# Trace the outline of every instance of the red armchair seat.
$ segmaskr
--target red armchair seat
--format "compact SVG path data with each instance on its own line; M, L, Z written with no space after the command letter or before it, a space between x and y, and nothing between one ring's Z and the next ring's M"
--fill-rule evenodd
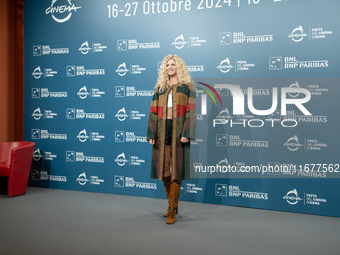
M33 154L35 146L35 143L31 142L7 142L3 143L0 143L0 177L8 177L8 188L7 192L9 197L11 197L25 194L27 189L28 180L31 168Z
M5 165L1 163L0 164L0 176L9 176L10 167L9 165Z

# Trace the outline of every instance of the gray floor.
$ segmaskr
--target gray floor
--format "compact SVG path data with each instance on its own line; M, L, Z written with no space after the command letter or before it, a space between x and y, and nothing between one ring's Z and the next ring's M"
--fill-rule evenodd
M162 216L166 208L166 200L94 193L36 188L30 187L25 195L9 199L5 193L0 193L0 255L15 254L67 254L158 254L162 255L171 254L238 254L242 255L265 254L306 254L310 255L317 254L340 254L340 219L336 218L244 208L185 202L180 202L180 216L174 225L166 225L165 220Z

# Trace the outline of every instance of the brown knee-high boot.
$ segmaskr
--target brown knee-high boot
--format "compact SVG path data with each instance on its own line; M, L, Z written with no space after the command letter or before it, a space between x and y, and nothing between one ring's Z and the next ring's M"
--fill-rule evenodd
M176 210L177 212L179 198L181 186L182 181L171 180L170 191L169 202L169 206L167 219L166 223L168 224L172 224L175 223L176 217Z
M163 179L163 183L165 188L165 192L168 200L169 200L170 192L171 177L170 176L168 177L164 177ZM168 215L168 210L163 216L163 217L167 217Z

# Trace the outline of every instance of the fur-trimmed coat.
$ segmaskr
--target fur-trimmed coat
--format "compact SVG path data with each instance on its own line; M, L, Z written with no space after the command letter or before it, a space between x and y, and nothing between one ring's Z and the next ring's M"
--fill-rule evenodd
M153 145L151 168L151 178L163 180L164 168L165 142L165 136L167 113L167 107L168 95L172 89L173 108L172 106L173 116L173 127L171 153L171 178L175 180L185 180L194 178L194 169L191 150L190 140L194 140L196 135L196 93L194 85L178 84L169 87L164 91L160 93L157 87L154 93L150 109L149 121L148 122L147 141L151 139L155 140L155 145ZM181 137L189 138L189 143L184 143L180 142Z

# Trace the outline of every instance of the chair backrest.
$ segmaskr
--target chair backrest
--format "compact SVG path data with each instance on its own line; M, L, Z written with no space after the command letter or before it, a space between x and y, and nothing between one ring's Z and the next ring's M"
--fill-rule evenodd
M19 141L17 142L8 142L0 143L0 162L1 164L10 165L11 157L11 152L13 148L29 146L35 143L29 142Z

